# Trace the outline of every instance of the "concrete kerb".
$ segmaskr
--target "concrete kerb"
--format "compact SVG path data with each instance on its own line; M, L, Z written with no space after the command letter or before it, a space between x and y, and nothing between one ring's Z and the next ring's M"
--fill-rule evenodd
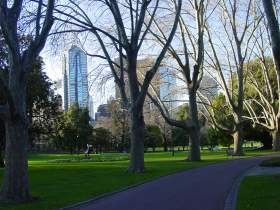
M247 170L237 177L233 184L231 189L225 201L225 205L224 210L236 210L237 199L238 193L240 186L241 183L245 176L259 166L254 166L247 169Z
M91 204L96 201L101 199L109 197L113 195L130 189L141 185L146 183L150 181L145 181L123 188L122 189L107 193L102 194L91 199L77 203L74 204L66 207L60 208L57 210L69 210L74 209L81 206L85 206ZM150 180L153 181L155 180Z
M233 184L231 189L225 201L225 205L224 210L236 210L237 198L240 186L241 183L244 178L245 177L249 174L250 174L254 171L259 167L259 163L257 166L249 167L246 171L242 173L238 176ZM265 159L276 157L280 157L279 154L273 154L275 155L265 156L267 155L261 156L258 157L265 157Z

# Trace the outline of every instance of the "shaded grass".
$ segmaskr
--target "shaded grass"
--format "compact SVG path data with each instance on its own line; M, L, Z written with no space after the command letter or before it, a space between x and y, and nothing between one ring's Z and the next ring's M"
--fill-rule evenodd
M264 160L260 165L260 166L267 167L280 167L280 157L274 157L276 158L267 159L269 160Z
M165 152L149 153L145 154L145 161L146 171L141 174L133 174L126 172L128 165L128 160L118 161L92 162L52 162L52 160L67 159L74 157L67 154L31 154L29 157L29 164L30 184L32 195L40 198L39 201L31 204L9 205L1 205L0 209L33 210L55 209L86 200L97 196L106 193L121 189L131 185L151 180L161 176L170 174L179 171L198 167L233 159L226 156L224 151L213 152L205 151L201 153L203 161L197 162L192 162L184 161L186 157L186 152L176 152L173 158L170 153ZM115 157L127 157L127 154L110 153L112 154L104 154L104 159L109 158L109 160ZM272 153L268 151L265 152L250 152L248 156L254 156ZM2 176L4 170L0 170L0 176Z
M242 181L239 193L238 195L237 210L276 210L280 209L280 174L276 175L271 175L251 176L247 177Z

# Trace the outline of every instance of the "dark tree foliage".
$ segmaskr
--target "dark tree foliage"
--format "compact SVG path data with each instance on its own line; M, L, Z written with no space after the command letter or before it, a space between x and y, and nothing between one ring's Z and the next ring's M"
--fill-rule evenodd
M244 139L248 141L260 141L263 145L264 146L259 149L272 149L272 136L271 136L269 131L268 131L264 128L261 126L259 126L253 127L252 124L248 123L246 124L246 128L244 131Z
M41 138L43 136L47 137L44 139L50 139L51 134L54 132L54 124L56 119L60 113L61 100L61 96L57 95L54 91L53 84L43 70L43 66L44 64L41 58L38 58L35 64L33 69L29 71L27 79L27 113L29 120L29 141L32 147L36 140Z
M92 128L90 124L89 125L90 118L88 110L84 108L79 108L78 104L73 104L67 112L61 114L55 123L55 132L53 137L55 145L57 149L68 150L72 155L75 151L79 154L81 150L86 150L86 145L90 143L92 136Z
M189 146L189 135L184 129L175 127L175 128L172 129L172 142L173 146L182 146L184 151L185 147Z
M32 68L28 71L27 78L26 102L28 121L29 119L29 143L32 148L38 139L40 139L44 134L45 139L49 139L52 132L53 134L54 126L54 121L58 116L60 111L59 107L61 102L61 96L55 94L53 84L49 78L43 70L44 63L41 57L38 57L35 62ZM0 29L0 74L4 75L4 78L7 78L9 68L8 59L8 49L4 41L3 36ZM21 46L20 45L21 50L24 50L32 40L32 37L28 36L20 36L19 38ZM2 95L2 101L6 101L5 100ZM1 94L0 96L0 104L1 102Z
M100 127L101 128L97 128L93 129L92 141L93 145L94 148L97 153L102 153L102 152L111 150L114 145L114 144L111 132L107 129Z
M233 143L233 138L232 136L221 131L217 129L213 128L209 128L207 132L208 143L208 147L209 145L211 149L219 144L224 147L228 147L229 148Z
M147 130L144 141L144 145L146 149L148 148L152 148L154 152L155 150L155 148L158 147L162 146L163 138L162 132L161 131L159 127L160 126L154 125L147 125L146 128Z
M3 153L5 146L5 126L3 121L1 119L0 122L0 167L4 167L4 160Z

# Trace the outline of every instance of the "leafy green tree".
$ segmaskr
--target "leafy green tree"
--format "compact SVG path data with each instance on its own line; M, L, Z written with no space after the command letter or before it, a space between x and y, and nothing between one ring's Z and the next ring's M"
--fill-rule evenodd
M217 129L213 128L209 128L207 134L208 132L208 141L210 142L211 146L212 149L214 147L212 146L217 146L219 144L224 147L228 147L229 148L233 142L233 140L232 136L221 131Z
M183 151L189 144L189 138L188 134L184 129L176 127L175 126L172 130L172 142L173 146L181 146L183 147Z
M244 115L246 120L244 120L243 124L246 129L244 129L243 134L244 139L248 139L260 141L263 143L265 149L272 149L272 142L271 138L273 137L276 144L275 150L280 143L276 141L280 142L280 137L277 138L280 134L278 123L279 101L279 88L277 84L277 77L273 60L272 58L262 55L260 58L252 60L245 65L244 74L248 82L244 83ZM229 110L221 105L226 101L216 99L217 105L215 106L218 117L223 124L232 124L233 118ZM238 87L237 75L233 75L230 85L232 86L233 92L236 92ZM266 135L269 132L271 136Z
M184 120L189 119L189 106L187 104L183 104L185 105L182 105L178 107L176 113L175 111L175 116L176 120Z
M232 114L231 109L227 103L226 104L226 99L224 95L222 94L218 94L217 96L213 98L211 110L212 114L214 117L216 122L221 125L228 128L233 129L234 123L233 117Z
M159 127L160 126L154 125L148 125L146 126L147 132L144 141L144 145L146 149L150 147L151 148L152 148L155 153L155 148L161 146L163 141L163 138L162 133Z
M93 147L97 150L95 151L100 153L106 150L108 150L112 148L112 136L111 132L107 129L100 127L101 128L97 128L93 129L93 135L92 137Z
M43 136L47 139L50 139L51 135L54 131L54 121L58 116L60 112L59 106L61 105L61 96L55 94L53 84L49 78L44 71L44 63L41 57L37 57L35 61L30 69L27 73L26 84L27 82L26 93L26 110L28 121L28 141L30 146L33 147L37 139ZM0 29L0 77L7 78L9 69L8 58L8 49L6 44L5 44L3 36ZM32 40L32 37L28 36L21 36L19 37L21 48L25 49ZM4 96L0 90L0 104L5 102ZM3 151L5 149L2 147Z
M86 147L86 144L90 143L92 136L92 128L89 123L90 119L88 110L83 108L79 108L78 104L75 104L70 107L68 111L62 114L58 119L55 124L56 130L54 137L54 143L57 148L69 150L72 155L76 149L76 153L80 153L80 150Z
M47 139L50 139L51 135L54 131L54 124L56 119L60 113L61 97L54 92L53 84L49 78L43 70L43 64L42 58L39 57L36 62L33 68L28 72L27 81L27 114L29 121L29 141L31 146L33 146L36 140L40 138L43 134Z

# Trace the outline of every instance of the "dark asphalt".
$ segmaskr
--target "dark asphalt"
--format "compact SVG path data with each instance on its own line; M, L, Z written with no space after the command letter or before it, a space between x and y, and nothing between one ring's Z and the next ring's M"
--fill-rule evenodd
M230 161L195 169L189 170L164 177L128 190L89 203L72 209L79 210L223 210L226 198L236 178L250 168L258 165L265 157L258 157L247 159Z

